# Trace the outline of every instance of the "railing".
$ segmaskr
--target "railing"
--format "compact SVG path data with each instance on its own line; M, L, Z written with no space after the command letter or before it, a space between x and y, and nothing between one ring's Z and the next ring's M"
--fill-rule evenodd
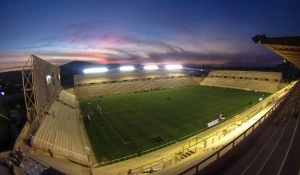
M144 151L141 153L143 155L154 151L162 148L173 144L177 142L177 140L171 142L169 142L165 144L161 145L157 147L152 148Z
M234 148L236 145L237 144L251 133L257 127L273 112L273 110L277 108L277 105L272 108L262 117L246 130L241 134L237 136L237 137L227 144L225 145L217 151L212 154L206 158L195 165L191 167L180 173L178 174L181 175L190 174L191 172L195 173L202 169L211 163L217 160L223 155L227 152ZM279 105L281 101L277 104Z
M206 158L195 165L191 167L180 173L178 174L180 175L191 174L195 174L208 165L213 162L217 160L223 155L227 152L234 148L240 141L244 139L253 131L260 125L261 125L264 120L266 120L267 116L268 118L272 112L279 107L284 100L282 97L268 112L252 125L241 134L236 137L231 141L215 152ZM290 95L292 91L290 91L287 95L286 93L286 97ZM287 89L282 91L283 92L284 92L290 88L288 86Z
M257 104L248 110L243 112L239 115L243 117L226 126L220 130L209 135L204 138L199 135L197 135L204 130L200 130L187 136L181 138L180 140L190 138L187 143L179 151L193 150L197 151L197 149L204 149L213 144L217 140L219 140L226 135L234 130L237 122L244 122L253 116L261 110L264 107L276 99L277 99L289 89L289 87L286 88L281 90L266 99L260 103ZM197 171L206 164L217 159L235 146L235 144L246 137L250 133L267 118L272 111L277 108L282 101L281 98L278 103L272 108L259 120L248 129L222 148L194 166L181 173L182 175L188 172L193 171ZM178 151L162 156L152 161L136 167L131 169L133 174L139 174L145 170L147 170L151 168L156 169L161 169L171 165L179 161L178 156ZM48 150L49 148L55 153L60 154L74 158L79 160L89 162L89 157L85 155L79 154L57 146L56 146L31 135L31 143L38 145L44 149ZM102 166L111 164L130 159L138 156L138 154L134 154L132 155L94 165L94 167ZM177 141L174 141L148 150L143 151L141 154L143 155L156 150L170 145ZM129 170L123 170L117 173L118 175L127 174ZM226 130L226 132L223 131Z
M111 164L127 160L138 156L138 154L133 154L131 155L117 159L109 161L99 163L101 164L99 165L95 165L98 166L102 166Z
M62 155L76 159L83 161L88 162L89 160L88 156L73 152L69 150L62 148L50 143L36 137L32 135L30 135L31 139L31 144L36 145L38 147L46 150L51 149L52 152L53 150L53 153L61 154Z
M255 105L250 109L245 111L240 114L241 118L230 123L219 130L205 137L198 136L200 135L193 136L195 134L200 133L198 132L193 133L188 136L192 136L188 141L186 146L185 144L181 150L161 157L149 163L144 164L131 169L132 175L138 175L142 173L142 172L151 168L154 169L162 169L180 161L178 152L184 152L188 150L192 150L196 153L198 149L205 149L215 143L215 141L219 140L224 137L237 128L236 123L241 122L245 122L258 113L262 109L267 106L274 101L278 99L278 102L263 116L245 131L230 142L208 157L203 160L197 164L180 173L180 175L188 174L192 174L198 171L203 168L207 165L218 159L228 151L232 149L237 144L247 136L267 118L273 111L279 107L283 100L284 99L279 97L289 90L292 85L281 90L270 96L263 101ZM114 174L119 175L126 175L128 172L128 170L123 170ZM189 137L186 136L180 139L185 139ZM286 96L290 95L291 90Z

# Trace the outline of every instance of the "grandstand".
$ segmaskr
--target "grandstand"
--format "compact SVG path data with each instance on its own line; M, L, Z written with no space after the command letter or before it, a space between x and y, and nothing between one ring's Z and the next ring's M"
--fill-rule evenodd
M27 115L30 126L30 132L31 146L47 151L51 150L52 153L65 156L75 161L79 161L81 163L88 163L89 161L88 153L85 148L88 144L84 135L84 127L81 121L78 105L75 95L69 93L61 88L59 68L33 55L32 55L25 66L23 71L24 93L27 110Z
M83 98L105 96L121 94L140 92L144 92L154 90L176 87L195 85L198 83L186 73L181 71L179 72L171 72L161 71L154 73L149 73L141 71L142 72L126 73L108 73L104 75L99 74L89 75L74 75L74 85L75 83L74 91L77 98Z
M209 73L209 74L200 84L204 85L213 86L242 89L260 91L273 93L277 91L282 87L281 84L282 74L279 72L271 72L265 73L267 72L251 71L238 71L218 70L214 70Z
M78 108L73 109L79 105L76 102L75 96L67 93L66 91L62 90L59 94L59 100L53 102L50 108L43 117L43 120L34 136L32 136L31 144L32 146L46 150L51 149L55 153L60 154L76 159L83 161L88 162L87 151L86 153L85 147L86 145L83 131L84 132L80 117L79 110ZM61 100L68 100L66 101L59 101Z
M294 174L297 170L295 169L296 167L289 166L293 161L291 156L297 152L296 145L292 146L293 141L295 132L298 128L299 122L299 111L295 102L294 104L295 98L292 97L299 93L299 81L289 95L293 96L286 100L285 104L280 111L279 109L276 117L272 120L272 124L264 128L265 132L257 138L255 146L247 153L246 153L244 157L240 159L238 163L230 168L225 174L265 174L269 173L271 174L275 174L279 172L284 172L281 174ZM289 163L284 162L284 157L286 157ZM292 150L292 155L287 150Z
M69 107L76 109L74 108L78 108L78 101L77 103L75 95L68 92L64 90L60 91L60 92L58 96L58 101L59 101L64 104L67 105L71 106Z
M265 116L252 126L256 127L255 132L248 134L249 130L244 133L245 135L249 135L240 142L237 146L222 157L209 162L209 166L199 168L204 162L208 162L212 156L197 163L179 174L188 174L192 170L198 174L259 174L299 174L299 167L300 157L298 156L299 150L300 133L299 126L299 95L300 85L298 80L288 93L282 97L282 101L277 104L274 109L270 110L268 120ZM264 35L257 35L251 39L256 43L262 44L299 68L300 66L300 37L279 37L269 38ZM241 134L235 138L238 139L244 134ZM262 126L258 126L260 122Z
M196 82L200 84L204 79L206 77L193 77L193 78Z
M23 74L24 90L24 94L26 102L28 122L25 129L31 136L30 144L34 147L48 152L50 150L55 154L64 156L71 160L81 164L90 166L95 163L92 157L93 151L89 152L90 143L86 136L78 101L84 98L108 96L141 92L153 91L178 87L198 85L213 86L274 93L279 91L285 86L281 82L281 73L270 72L246 71L211 71L207 77L190 77L185 71L175 71L171 72L160 70L149 72L144 71L124 72L112 72L100 74L78 75L74 75L74 95L71 90L63 90L60 84L59 68L37 57L32 55L27 63L31 63L29 73L25 68ZM235 129L237 125L242 125L248 121L252 115L262 108L267 106L276 99L280 100L263 119L259 120L259 124L251 126L251 131L253 131L270 116L274 110L280 115L296 116L294 114L300 112L295 109L297 99L293 99L293 95L299 94L296 89L285 98L291 97L284 103L293 103L292 105L285 107L283 111L279 113L276 109L283 101L279 95L274 96L260 106L245 112L245 117L233 117L233 125L227 126L226 131L220 127L216 135L202 136L198 135L191 138L187 137L188 141L188 145L183 145L182 151L176 151L176 154L159 157L156 160L145 166L140 160L133 172L138 174L152 167L172 167L179 161L178 156L193 154L209 149L213 142L222 138ZM287 121L290 128L298 127L295 123L295 118L288 117ZM113 168L123 167L122 171L115 172L115 174L128 174L124 170L133 165L121 166L118 164ZM180 169L175 174L189 174L191 172ZM205 167L198 168L198 163L196 168L190 168L196 173ZM191 164L186 164L184 169L188 169ZM212 152L211 154L219 155L220 152ZM26 134L21 133L20 137L26 137ZM237 144L236 140L232 141L233 145ZM285 163L282 168L287 171ZM280 91L281 95L287 91ZM296 112L288 113L292 109ZM17 141L16 147L20 144ZM279 147L281 150L286 148ZM298 84L295 89L299 88ZM209 164L213 162L209 160Z

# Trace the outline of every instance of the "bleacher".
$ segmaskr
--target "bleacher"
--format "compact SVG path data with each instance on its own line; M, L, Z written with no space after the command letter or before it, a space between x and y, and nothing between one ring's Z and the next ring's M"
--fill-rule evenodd
M193 77L194 80L200 84L204 79L206 77Z
M214 70L216 71L211 71L207 77L199 84L204 85L213 86L224 87L242 89L250 90L254 90L273 93L279 90L282 88L281 81L281 77L282 77L281 73L275 72L271 72L249 71L229 71L225 70L219 71L221 70Z
M57 98L52 104L49 110L44 114L42 123L41 123L34 136L35 139L31 140L31 145L47 151L50 149L55 153L64 155L72 158L76 158L80 157L81 160L87 161L87 152L85 149L86 144L84 136L84 131L83 126L81 122L80 117L78 106L78 102L76 101L75 96L63 90L59 94Z
M96 75L87 75L85 78L84 75L79 75L74 77L75 86L74 91L77 98L85 98L90 97L105 96L121 94L141 92L153 90L164 89L168 88L185 86L194 85L198 84L194 79L187 74L183 72L165 72L161 73L138 73L126 74Z
M75 95L72 94L64 90L61 90L58 96L58 100L65 104L70 105L70 107L74 108L78 108L78 103L77 103Z
M116 72L112 72L104 74L95 74L75 75L74 78L74 83L75 87L80 86L84 86L100 84L106 83L106 84L118 82L132 81L143 80L149 80L155 78L174 77L178 77L187 76L189 75L185 72L181 71L177 72L168 72L164 71L156 72L146 72L141 71L137 72L124 72L120 73Z
M222 172L218 172L221 174L295 174L299 173L299 161L300 159L298 155L300 149L299 148L300 139L296 139L300 136L299 126L300 122L299 109L297 105L299 104L299 100L298 96L300 91L300 83L298 82L295 86L289 97L284 103L283 107L276 113L269 126L264 128L264 132L259 134L258 135L255 141L255 144L251 145L250 149L246 152L244 156L240 157L238 161L234 164Z

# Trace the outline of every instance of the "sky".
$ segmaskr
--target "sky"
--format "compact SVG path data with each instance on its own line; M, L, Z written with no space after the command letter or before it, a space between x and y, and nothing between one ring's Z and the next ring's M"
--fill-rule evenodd
M251 39L254 35L264 34L268 37L291 36L300 36L300 0L294 0L173 0L97 0L93 1L65 0L1 0L0 5L0 72L18 69L22 68L32 54L37 56L55 65L61 65L73 61L84 61L105 64L113 63L126 64L157 64L161 65L172 64L220 65L229 66L248 66L252 67L273 66L284 62L281 57L259 44L255 44Z

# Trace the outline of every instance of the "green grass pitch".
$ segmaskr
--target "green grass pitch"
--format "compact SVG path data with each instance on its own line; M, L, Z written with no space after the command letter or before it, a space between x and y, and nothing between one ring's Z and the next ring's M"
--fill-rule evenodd
M225 88L195 85L197 86L175 88L163 90L139 93L118 95L99 98L90 98L80 100L80 105L83 115L85 125L92 148L98 161L105 161L119 158L144 151L163 144L180 139L182 137L200 130L206 128L207 123L219 118L219 114L223 112L226 114L226 118L235 115L251 105L257 103L260 97L270 95L266 93L233 89ZM165 140L159 143L152 138L160 135ZM87 114L91 117L91 122L88 121ZM101 110L97 109L99 104Z

